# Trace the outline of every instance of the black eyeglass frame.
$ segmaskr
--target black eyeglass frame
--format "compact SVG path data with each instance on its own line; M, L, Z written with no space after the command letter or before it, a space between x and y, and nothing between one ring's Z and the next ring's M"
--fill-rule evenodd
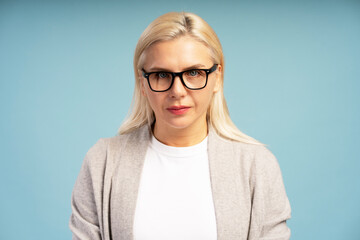
M143 73L143 77L144 77L147 79L150 89L155 92L164 92L170 90L174 82L176 76L180 76L179 77L183 85L187 88L191 90L199 90L205 88L207 84L208 80L208 75L215 71L217 68L218 64L214 64L211 68L207 69L191 69L180 72L172 72L162 71L148 72L148 73L143 69L142 68ZM191 71L195 71L193 70L200 70L205 71L206 75L206 79L205 84L203 87L197 88L191 88L186 85L183 79L183 73ZM154 74L152 73L167 73L172 75L172 80L170 85L169 88L168 88L164 90L154 90L151 86L149 78L150 74Z

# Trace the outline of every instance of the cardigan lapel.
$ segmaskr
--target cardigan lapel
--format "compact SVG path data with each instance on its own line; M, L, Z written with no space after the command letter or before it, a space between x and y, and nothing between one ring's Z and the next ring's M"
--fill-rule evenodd
M218 240L246 239L247 237L248 226L243 223L247 221L250 214L245 210L249 208L249 201L243 201L247 195L243 193L246 188L242 183L243 182L239 172L240 172L239 160L235 156L236 149L232 141L227 140L217 135L214 129L210 128L208 140L208 153L212 191L217 225L217 232Z
M117 162L115 168L115 174L113 180L114 187L111 199L111 226L113 239L133 239L133 225L138 192L141 174L150 137L150 132L148 126L143 126L137 131L128 135L126 135L127 139L122 141L123 145L119 146L120 150L115 158Z

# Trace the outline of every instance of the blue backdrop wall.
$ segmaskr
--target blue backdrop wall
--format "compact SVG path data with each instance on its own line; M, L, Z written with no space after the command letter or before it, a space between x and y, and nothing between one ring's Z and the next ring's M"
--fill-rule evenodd
M199 14L215 29L222 43L226 59L225 91L232 118L241 130L267 144L278 159L292 208L292 218L289 222L294 240L311 239L360 239L360 189L359 184L360 156L359 152L360 118L359 98L360 83L360 1L212 1L134 1L130 3L111 1L4 1L0 2L0 132L1 170L0 239L51 239L71 239L68 223L71 212L70 205L71 193L84 156L89 148L100 138L114 136L130 107L133 85L132 58L137 39L148 24L158 16L169 11L189 11Z

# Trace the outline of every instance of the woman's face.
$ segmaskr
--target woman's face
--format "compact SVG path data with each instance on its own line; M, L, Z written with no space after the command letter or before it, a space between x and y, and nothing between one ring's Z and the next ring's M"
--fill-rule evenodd
M164 92L153 92L150 88L146 79L143 76L142 83L142 94L147 97L149 103L154 112L156 120L155 127L171 131L177 129L195 129L197 130L207 128L206 121L206 113L213 95L220 88L221 76L221 66L219 65L216 71L208 75L208 81L205 88L198 90L190 90L183 85L179 77L175 77L174 82L171 88ZM210 50L202 43L188 36L184 36L173 40L155 43L144 52L144 65L143 69L147 72L161 71L176 72L180 72L191 69L210 69L214 64L210 55Z

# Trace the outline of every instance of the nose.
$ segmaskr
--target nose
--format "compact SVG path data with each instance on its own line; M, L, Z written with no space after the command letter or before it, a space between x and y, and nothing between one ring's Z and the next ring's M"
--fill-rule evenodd
M185 96L187 94L187 90L185 86L183 84L179 76L175 76L173 84L169 91L170 91L169 93L172 98L179 98Z

